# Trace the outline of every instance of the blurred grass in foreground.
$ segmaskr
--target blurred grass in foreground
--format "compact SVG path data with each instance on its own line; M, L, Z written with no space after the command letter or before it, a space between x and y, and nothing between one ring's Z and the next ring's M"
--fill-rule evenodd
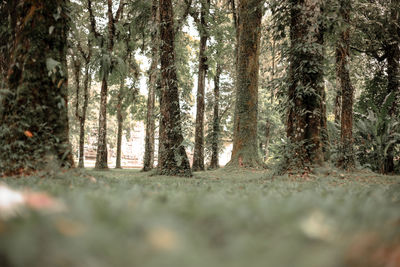
M0 267L38 266L42 267L69 266L95 267L110 266L208 266L248 267L253 266L291 267L370 266L400 266L400 176L381 176L371 173L337 174L314 176L304 179L289 177L275 177L265 172L237 171L221 170L196 173L194 179L153 176L134 170L114 170L102 172L77 170L44 178L32 177L15 179L9 178L1 181L13 189L46 192L62 203L65 209L54 212L39 211L27 208L14 217L0 220Z

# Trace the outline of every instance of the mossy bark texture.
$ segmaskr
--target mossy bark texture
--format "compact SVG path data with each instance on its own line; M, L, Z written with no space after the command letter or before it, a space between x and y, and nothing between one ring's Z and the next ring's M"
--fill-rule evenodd
M352 134L353 124L353 106L354 90L350 78L349 63L350 65L350 20L351 0L340 0L339 14L345 26L345 27L339 34L339 39L336 46L336 70L341 92L341 130L340 153L338 164L341 168L348 170L355 168L355 162L353 146L353 138Z
M0 102L0 175L28 174L34 171L45 169L49 166L58 167L70 167L74 165L68 136L67 95L67 79L66 58L68 22L67 0L38 0L36 1L20 1L14 11L16 23L15 34L11 51L11 57L6 79L7 84L1 95Z
M160 127L160 143L158 163L158 173L162 175L191 176L190 164L183 144L183 138L181 124L181 119L178 88L177 85L177 76L175 62L174 39L173 7L171 0L159 0L160 20L160 30L161 44L160 48L161 64L161 84L160 107L161 114Z
M201 3L201 12L199 29L200 35L199 63L198 78L197 103L196 113L195 134L195 139L193 161L193 165L192 167L193 171L204 171L204 126L205 96L205 86L207 70L208 69L206 52L208 36L207 21L208 12L210 3L210 0L203 0Z
M289 103L287 127L287 136L290 141L290 155L287 155L287 169L302 169L317 164L322 164L324 160L323 146L324 132L322 125L325 120L324 108L323 61L323 35L320 28L321 6L323 1L319 0L291 0L291 9L290 38L291 44L290 51L289 84L288 99Z
M258 151L257 128L258 104L258 87L259 65L260 36L261 30L262 6L262 2L257 0L240 0L238 8L238 41L236 92L236 99L234 124L233 147L231 159L227 166L234 167L259 168L264 166Z
M158 29L159 25L159 21L158 0L153 0L152 5L152 22L154 23L155 27L151 34L152 46L151 54L152 60L149 71L148 92L147 107L146 124L145 147L144 162L143 171L150 171L154 166L155 139L155 119L154 115L155 111L155 93L157 85L157 81L159 76L159 71L158 67L159 59L159 33Z
M390 21L389 28L390 38L385 46L385 52L387 56L387 78L388 76L387 94L391 93L395 94L396 98L394 102L390 111L390 116L398 116L400 99L400 68L399 64L400 60L400 25L399 27L400 19L400 1L396 0L392 0L389 5L390 7ZM382 173L393 173L395 165L394 162L394 144L388 148L384 163Z

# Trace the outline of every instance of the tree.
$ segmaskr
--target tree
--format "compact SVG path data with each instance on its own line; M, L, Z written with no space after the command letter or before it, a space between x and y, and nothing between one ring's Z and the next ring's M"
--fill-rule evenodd
M145 150L143 166L143 171L148 171L154 168L155 134L155 93L159 76L159 71L158 67L159 59L159 34L158 30L160 17L159 18L158 4L158 0L153 0L152 5L152 19L153 27L151 34L151 60L152 60L149 71L148 91L147 106L146 125L145 146Z
M196 113L195 140L194 148L193 163L192 167L193 171L204 171L204 126L205 96L205 84L208 66L207 63L207 58L206 54L207 42L209 36L207 26L207 18L210 6L210 0L202 0L201 3L200 21L197 23L200 35L199 63L198 76L197 102Z
M76 96L75 103L75 116L79 124L79 147L78 168L84 168L84 155L85 133L85 129L89 99L90 88L89 87L91 76L90 69L93 50L92 45L92 39L90 35L85 32L86 28L81 28L81 26L87 19L83 14L83 3L82 5L75 3L72 16L74 20L73 23L73 29L71 30L70 45L72 53L71 57L73 66L73 73L75 77ZM82 68L84 73L83 80L83 102L80 106L80 100L82 97L80 93L81 85L81 78Z
M100 97L101 95L100 104L99 119L98 138L96 160L95 169L108 169L107 160L108 155L107 150L107 108L108 86L108 80L109 74L112 68L112 58L111 60L115 39L115 25L118 21L122 13L124 5L124 1L120 0L119 6L114 16L112 7L113 7L112 0L107 0L107 15L108 19L107 28L107 38L99 33L96 28L96 21L92 7L92 1L88 0L88 7L90 19L91 32L99 43L102 50L101 69L102 83Z
M66 60L68 21L67 0L39 0L37 1L20 1L13 11L16 26L14 44L11 50L11 57L6 79L6 86L1 95L5 95L0 100L0 175L30 174L35 171L45 169L49 166L70 167L74 165L68 135L67 98L67 81Z
M377 92L374 98L379 98L378 94L386 96L383 104L379 102L378 106L387 105L387 101L391 101L391 108L386 115L386 110L381 114L383 117L378 116L380 120L386 121L387 125L397 118L397 110L400 102L399 91L400 83L399 78L400 66L399 68L400 50L399 46L400 42L400 17L399 13L400 6L400 2L396 0L386 1L374 0L376 1L368 1L367 4L363 1L357 6L358 14L355 22L358 38L352 43L352 49L370 57L378 65L385 61L386 71L381 74L387 77L385 92ZM387 147L383 156L385 158L383 166L379 167L380 172L385 173L394 172L395 142L386 143ZM383 128L378 130L383 135ZM371 92L365 92L367 96Z
M212 152L210 164L210 169L215 169L219 168L219 135L220 129L219 131L220 125L219 107L220 91L220 80L222 69L221 71L221 66L217 63L215 76L214 77L214 98L213 113L212 136L211 148Z
M240 0L238 8L238 25L237 56L236 101L234 123L233 146L232 155L228 166L258 168L264 165L259 155L257 141L257 126L258 104L258 83L259 61L259 53L261 29L262 7L262 1L254 0Z
M313 1L307 0L290 0L290 31L289 80L288 101L287 136L290 141L291 149L291 155L287 158L288 168L292 168L307 169L313 165L318 164L322 164L324 160L323 147L323 130L321 126L323 121L326 121L323 106L324 95L323 74L323 33L320 28L321 19L321 12L322 0Z
M353 138L352 134L353 126L353 100L354 90L350 78L349 63L350 65L350 20L351 0L339 0L339 14L342 20L343 24L339 33L339 37L336 48L336 63L337 65L336 70L341 92L340 97L341 95L341 138L339 162L337 164L344 169L351 169L355 167L355 163L353 147Z
M174 40L175 32L173 18L173 8L171 0L159 0L160 20L160 34L161 42L160 49L161 71L161 84L160 107L161 114L160 127L160 144L158 164L158 173L164 175L191 176L190 164L184 147L182 143L183 141L181 126L179 99L175 61Z

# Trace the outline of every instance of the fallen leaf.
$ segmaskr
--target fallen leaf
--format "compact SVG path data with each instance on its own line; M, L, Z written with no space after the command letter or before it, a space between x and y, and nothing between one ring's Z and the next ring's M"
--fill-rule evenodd
M28 131L30 130L25 130L27 131L24 131L25 136L29 138L32 138L33 136L32 132Z

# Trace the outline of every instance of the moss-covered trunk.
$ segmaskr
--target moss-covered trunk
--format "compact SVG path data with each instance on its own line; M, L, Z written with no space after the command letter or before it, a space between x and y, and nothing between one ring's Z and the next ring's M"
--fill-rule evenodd
M201 12L199 29L200 35L199 63L198 76L197 104L196 111L195 136L193 163L192 167L193 171L200 171L204 170L204 125L205 95L205 85L208 66L207 63L206 49L208 37L207 20L208 13L210 2L210 0L203 0L201 4Z
M352 134L353 124L353 106L354 90L350 78L349 63L350 65L350 20L351 0L341 0L340 3L339 15L340 15L345 27L339 34L339 39L336 45L336 59L337 67L336 65L337 74L341 90L341 130L340 153L338 165L342 168L347 170L355 167L355 161L353 147L353 138Z
M287 158L287 169L303 169L315 164L322 164L324 160L323 147L323 133L321 125L324 120L323 100L324 96L323 75L323 37L319 27L321 14L321 0L291 0L291 7L290 38L291 44L290 51L289 82L288 101L289 99L287 130L287 136L290 141L291 153Z
M67 95L66 56L68 23L67 0L39 0L37 1L20 1L15 8L15 17L16 23L15 34L16 38L11 50L10 65L7 74L7 91L3 92L0 105L0 175L28 174L33 171L45 169L49 166L70 167L74 165L68 136Z
M387 43L385 47L387 58L387 77L388 81L387 88L387 92L395 94L396 97L390 110L390 116L398 116L400 99L400 68L399 64L400 60L400 47L399 49L400 41L400 1L396 0L392 0L390 4L390 22L389 26L390 38ZM391 145L388 149L385 157L384 164L383 173L393 173L395 165L394 162L394 145Z
M161 114L160 127L160 145L158 163L158 173L164 175L191 176L190 164L183 144L183 138L181 126L181 120L179 98L179 94L177 84L177 78L175 62L174 39L173 7L171 0L159 0L160 18L160 31L161 43L160 48L161 70L161 84L160 107Z
M236 85L236 98L232 156L227 166L256 168L263 167L263 163L259 155L257 136L258 96L259 54L262 11L262 3L257 0L241 0L238 7L239 15L238 31L239 29L237 74Z
M147 105L146 124L145 147L144 162L143 171L148 171L154 168L154 163L155 141L155 119L154 115L155 103L155 91L157 86L157 82L159 75L158 62L159 64L159 31L158 33L159 21L158 0L153 0L152 5L152 22L154 23L155 27L151 35L152 45L151 55L152 59L151 65L149 71L148 94Z
M212 141L211 146L212 152L210 164L210 169L215 169L219 168L219 147L220 125L219 108L220 88L220 80L221 72L222 72L220 64L217 64L216 71L214 78L214 97L213 114L212 137Z

